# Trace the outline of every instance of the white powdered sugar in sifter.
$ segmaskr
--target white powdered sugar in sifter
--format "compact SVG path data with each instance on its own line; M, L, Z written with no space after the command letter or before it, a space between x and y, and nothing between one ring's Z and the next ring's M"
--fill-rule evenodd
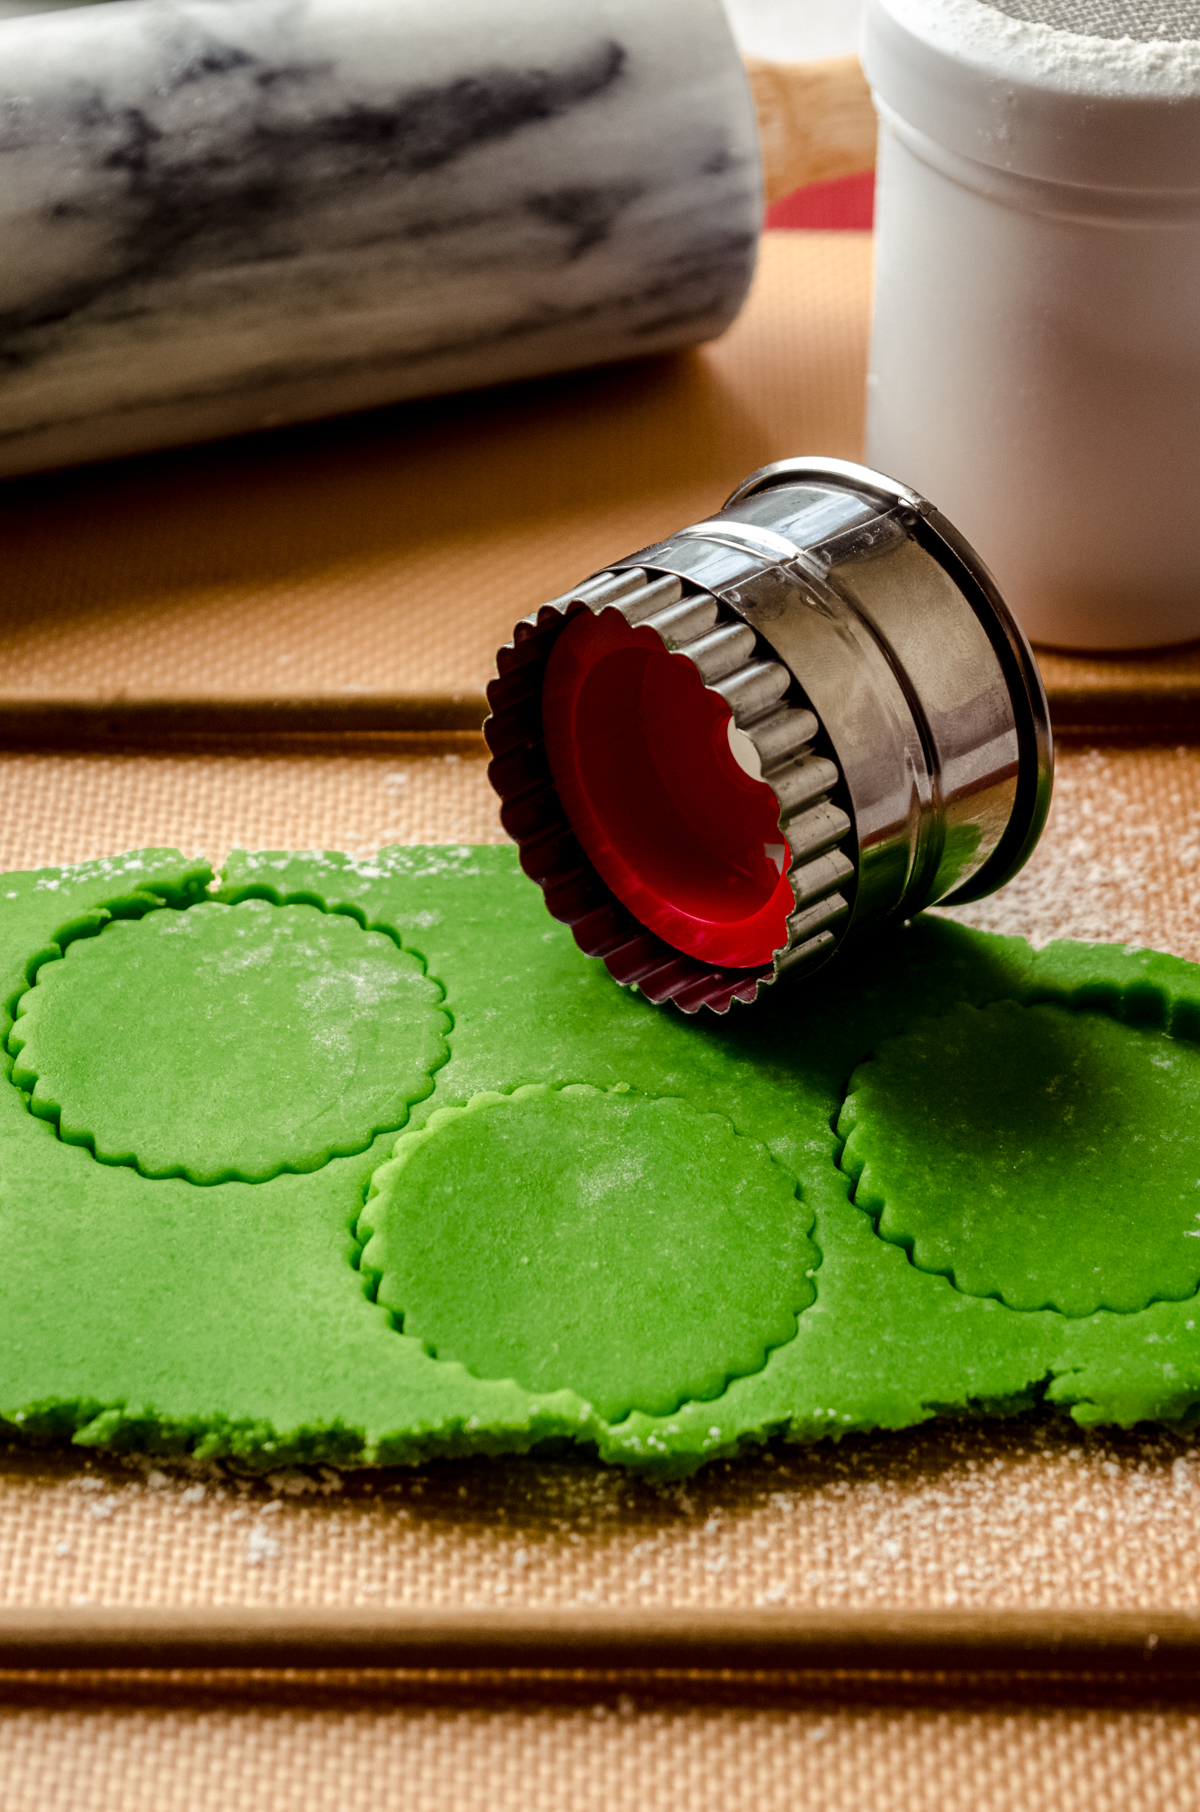
M938 500L986 559L1024 628L1037 643L1096 650L1160 646L1200 637L1200 3L1189 0L867 0L863 59L882 121L877 178L877 278L867 457Z

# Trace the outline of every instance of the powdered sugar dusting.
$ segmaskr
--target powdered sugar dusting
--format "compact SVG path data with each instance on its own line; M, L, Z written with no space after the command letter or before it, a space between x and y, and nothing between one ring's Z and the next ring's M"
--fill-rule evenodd
M944 910L946 916L987 931L1026 937L1037 948L1060 936L1162 949L1200 961L1200 749L1186 748L1140 751L1068 748L1060 750L1053 805L1043 839L1025 869L1000 892L971 905Z
M1061 93L1162 96L1177 99L1200 93L1200 41L1101 37L1057 29L1048 24L1016 18L981 0L888 0L888 10L914 33L957 59L971 62L997 75Z

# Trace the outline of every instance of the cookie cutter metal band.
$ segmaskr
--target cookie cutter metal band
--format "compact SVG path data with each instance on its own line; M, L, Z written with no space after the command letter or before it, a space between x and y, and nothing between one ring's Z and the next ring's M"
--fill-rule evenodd
M852 925L863 926L898 912L913 914L936 901L966 901L994 891L1020 869L1038 840L1048 811L1054 768L1047 698L1031 650L982 562L951 524L920 494L864 466L827 459L791 459L762 468L737 488L718 514L630 557L628 564L674 573L706 588L750 625L790 672L827 733L848 792L859 850L858 889Z
M551 912L570 923L582 948L605 959L615 977L692 1011L703 1003L721 1012L785 970L816 967L848 939L940 900L965 901L993 891L1019 869L1036 844L1049 806L1053 761L1047 704L1033 655L981 562L950 524L919 494L869 469L842 461L797 459L762 468L740 486L719 513L629 557L526 619L499 658L487 735L495 755L491 773L526 870L543 885ZM666 645L696 661L707 684L727 698L737 724L759 751L763 777L776 793L793 860L789 875L796 900L785 945L770 964L753 971L713 970L668 948L613 899L569 831L540 746L540 675L557 634L575 610L612 608L657 628ZM706 663L718 646L738 655L720 672Z

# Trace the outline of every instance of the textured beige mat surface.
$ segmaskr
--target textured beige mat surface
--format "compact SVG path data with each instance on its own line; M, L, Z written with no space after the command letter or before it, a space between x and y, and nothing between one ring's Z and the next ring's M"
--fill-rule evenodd
M372 850L387 842L485 842L503 839L495 797L486 780L487 751L480 736L472 734L382 748L333 752L257 751L235 747L199 752L89 754L82 752L0 752L0 790L9 803L0 815L0 866L6 869L85 860L126 848L166 845L219 860L231 847Z
M10 1715L0 1758L9 1771L5 1812L258 1812L265 1808L358 1812L404 1807L407 1812L594 1812L719 1807L731 1812L1081 1812L1189 1812L1198 1804L1196 1760L1200 1718L1181 1712L728 1711L615 1709L610 1700L601 1718L592 1709L487 1711L332 1709L301 1712L239 1709L18 1711Z
M153 753L0 752L0 867L84 860L128 847L166 844L219 861L231 846L372 850L387 842L503 840L494 796L486 780L486 750L480 737L465 735L324 750L312 744L264 752L236 745L206 751ZM1069 743L1060 748L1052 822L1031 863L1005 890L962 914L980 927L1043 939L1057 935L1145 942L1200 961L1200 749L1186 746L1088 748Z
M215 447L0 486L5 581L0 613L0 700L261 697L286 693L326 699L479 697L496 650L522 615L601 566L715 510L742 477L767 461L804 450L854 457L861 439L869 296L869 234L768 234L752 301L721 341L685 355Z
M860 457L870 304L871 237L863 233L767 233L755 286L743 315L720 341L685 355L210 447L0 485L4 583L0 599L0 734L57 704L90 710L205 703L243 709L289 697L313 716L384 711L399 723L458 725L477 723L493 656L520 616L601 566L713 511L741 478L760 465L798 452ZM1060 719L1092 727L1115 723L1153 730L1168 716L1178 734L1200 727L1200 646L1141 658L1045 657L1045 677Z
M927 1428L914 1434L855 1439L838 1448L786 1449L701 1473L683 1486L655 1489L581 1459L468 1462L379 1475L370 1482L294 1470L251 1481L215 1470L9 1453L0 1468L0 1603L424 1606L604 1606L989 1607L1200 1608L1200 1459L1194 1441L1155 1433L1082 1437L1067 1423L1031 1420L1020 1424Z

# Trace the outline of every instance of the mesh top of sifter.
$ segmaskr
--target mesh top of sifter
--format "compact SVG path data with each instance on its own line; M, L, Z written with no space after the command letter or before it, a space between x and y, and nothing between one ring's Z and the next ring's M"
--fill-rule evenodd
M1130 39L1139 42L1186 42L1200 40L1200 0L984 0L991 8L1019 21L1044 24L1054 30L1111 40Z

